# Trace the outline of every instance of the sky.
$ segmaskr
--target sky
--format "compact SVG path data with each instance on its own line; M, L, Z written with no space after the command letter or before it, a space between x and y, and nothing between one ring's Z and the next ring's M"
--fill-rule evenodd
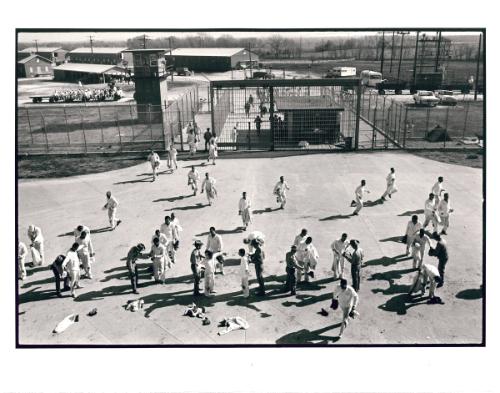
M76 42L87 41L92 34L94 41L109 41L126 40L143 34L145 33L140 31L132 32L117 32L90 31L86 32L43 32L37 33L33 32L25 33L19 33L19 43L32 43L35 39L40 44L44 42ZM217 37L225 34L229 34L237 38L248 37L264 37L276 34L289 37L317 38L328 37L343 37L350 36L355 37L371 35L375 35L378 33L366 31L361 32L357 31L349 32L321 31L313 32L278 32L274 31L268 32L245 31L225 31L223 32L208 32L205 34ZM163 32L147 32L146 34L151 38L167 37L173 35L180 37L193 35L197 35L199 32L187 32L189 33L161 31ZM477 35L477 32L460 32L459 35Z

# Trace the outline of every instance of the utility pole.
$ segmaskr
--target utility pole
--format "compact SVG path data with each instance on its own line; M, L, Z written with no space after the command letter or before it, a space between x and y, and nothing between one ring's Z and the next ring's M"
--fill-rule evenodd
M38 54L38 40L34 40L36 49L36 54Z
M416 42L415 47L414 61L413 66L413 86L416 86L416 81L417 69L416 71L417 66L418 52L419 34L420 32L417 30Z
M442 34L440 30L438 33L438 40L436 53L435 66L435 72L439 71L438 70L440 57Z
M383 74L384 60L385 41L385 31L383 31L382 39L381 56L380 73Z
M401 64L402 60L403 50L404 40L404 36L409 34L411 32L407 31L398 31L398 34L401 35L400 49L400 53L397 78L398 80L400 77Z
M392 41L391 50L390 67L390 74L392 74L393 56L394 52L395 38L395 33L393 30L392 35Z
M174 79L174 68L173 70L174 65L172 59L172 36L169 36L168 41L169 39L169 48L170 56L169 65L171 68L171 81L175 80Z
M146 49L146 41L150 38L145 34L143 34L142 39L143 44L142 42L143 49Z
M91 34L89 37L90 41L90 46L91 52L93 55L93 37Z
M253 69L252 65L251 50L251 43L249 40L248 45L248 50L250 66L250 78L253 78Z
M476 76L474 94L474 101L477 101L478 84L479 80L479 68L481 56L482 35L483 34L480 34L479 37L479 41L477 58L476 71Z

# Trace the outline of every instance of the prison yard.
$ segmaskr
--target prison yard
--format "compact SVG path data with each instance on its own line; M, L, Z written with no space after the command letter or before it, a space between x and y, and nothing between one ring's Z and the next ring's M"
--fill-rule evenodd
M276 38L267 40L272 53L240 47L172 47L171 39L149 48L144 34L141 48L91 46L64 51L59 47L28 48L18 53L18 77L17 100L18 240L28 245L26 276L20 259L18 294L19 345L298 345L400 345L483 344L483 163L485 132L481 37L475 53L469 41L453 43L439 31L434 37L420 31L406 39L403 31L393 33L390 54L387 58L388 33L361 41L355 51L344 50L331 41L309 49L310 59L298 55L278 50ZM349 287L339 278L332 244L345 232L347 240L342 251L348 261L343 275ZM53 289L59 258L72 281L68 292ZM416 217L426 228L422 253L408 231ZM88 227L78 242L93 241L88 254L76 254L74 231L80 224ZM200 266L206 267L200 290L196 288ZM296 263L289 253L292 243L299 246ZM43 246L32 237L36 231L43 231ZM301 243L296 236L305 230L310 238ZM205 252L205 258L192 255L194 246ZM241 250L251 254L248 271ZM211 274L224 257L221 274ZM422 295L415 294L418 283L423 283ZM41 266L38 261L37 250L45 256ZM80 279L80 261L86 273Z

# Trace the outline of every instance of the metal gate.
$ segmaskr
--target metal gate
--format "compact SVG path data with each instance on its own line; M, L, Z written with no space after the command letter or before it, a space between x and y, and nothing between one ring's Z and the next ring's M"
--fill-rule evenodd
M358 78L339 78L337 79L301 79L212 81L210 85L212 129L217 133L219 150L275 150L320 149L324 150L357 149L359 138L360 84Z

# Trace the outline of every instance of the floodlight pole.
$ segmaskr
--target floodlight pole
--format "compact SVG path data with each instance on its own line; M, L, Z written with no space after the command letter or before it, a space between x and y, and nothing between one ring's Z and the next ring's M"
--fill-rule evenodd
M356 110L355 129L355 133L354 150L358 150L359 142L359 134L360 116L361 96L362 92L361 79L358 81L358 85L356 89L357 91Z
M413 89L416 85L416 70L417 66L418 50L419 35L420 31L417 31L416 41L414 58L413 69Z

